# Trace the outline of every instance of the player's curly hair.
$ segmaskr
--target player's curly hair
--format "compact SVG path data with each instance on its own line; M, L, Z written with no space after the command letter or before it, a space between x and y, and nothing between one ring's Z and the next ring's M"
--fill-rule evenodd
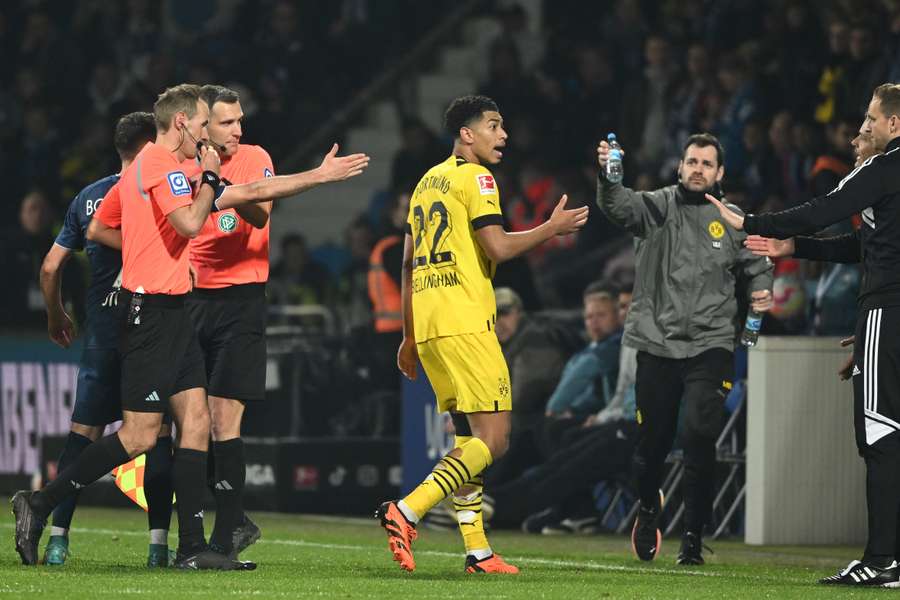
M147 142L154 141L156 137L156 127L154 114L146 112L132 112L121 117L117 123L114 134L114 145L119 155L121 160L133 160L134 158Z
M466 95L454 99L446 110L444 117L444 128L453 138L458 138L460 129L481 118L483 113L489 111L500 111L495 101L488 97L480 95Z

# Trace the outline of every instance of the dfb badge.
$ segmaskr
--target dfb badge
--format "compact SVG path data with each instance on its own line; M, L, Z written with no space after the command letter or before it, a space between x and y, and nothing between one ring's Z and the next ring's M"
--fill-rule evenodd
M224 233L232 233L237 228L237 217L231 213L222 213L217 220L218 228Z

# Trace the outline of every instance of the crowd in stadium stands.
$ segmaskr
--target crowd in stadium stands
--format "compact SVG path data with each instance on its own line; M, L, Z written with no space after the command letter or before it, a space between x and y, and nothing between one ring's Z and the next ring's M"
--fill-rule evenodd
M900 7L873 0L703 0L619 1L602 5L576 0L544 1L540 28L532 28L527 11L511 2L485 2L483 11L497 19L499 35L479 43L482 65L478 91L497 100L511 136L506 158L495 170L508 229L524 230L544 220L564 191L572 204L590 204L592 216L579 236L562 237L500 267L494 286L514 289L519 331L503 341L513 371L521 370L528 383L514 385L521 428L544 420L574 357L587 350L576 326L543 315L559 308L577 312L587 284L599 280L610 290L627 290L634 276L631 237L610 223L595 205L597 144L609 132L616 132L625 150L625 185L646 190L673 183L682 145L689 134L705 130L719 137L726 151L724 189L728 199L749 212L787 208L828 191L853 167L850 146L875 85L900 79ZM0 260L12 285L0 301L0 327L40 329L45 321L36 274L69 199L87 183L116 169L109 131L116 117L130 110L147 110L159 91L180 81L217 82L225 64L235 81L220 81L240 90L252 140L270 150L276 166L317 123L411 45L448 3L415 3L415 11L372 0L308 3L271 0L220 0L201 3L140 0L112 3L84 0L68 3L33 1L0 5L0 148L9 219L2 238ZM397 378L376 375L392 368L395 336L375 336L367 275L373 246L397 232L396 206L427 168L445 158L451 143L444 132L431 131L412 115L402 115L402 146L392 162L390 187L349 226L336 260L332 248L308 248L301 229L283 238L271 272L270 295L275 302L323 304L336 311L354 357L373 353L347 368L362 389L396 389ZM854 265L820 265L782 258L776 266L775 308L765 321L763 333L850 335L860 274ZM329 422L337 431L362 433L352 402ZM84 287L75 271L63 287L76 309ZM537 344L547 356L535 360L541 369L517 368ZM579 418L602 408L610 398L600 396ZM532 439L532 451L550 452ZM603 389L615 389L614 377Z
M281 0L211 0L204 2L133 0L120 2L32 0L0 3L0 50L4 58L0 71L0 172L5 182L5 201L10 213L22 203L22 220L8 219L2 239L4 271L11 275L14 292L1 300L0 328L42 329L44 319L36 286L37 271L71 200L82 187L118 169L118 160L111 142L115 120L129 111L150 110L159 92L180 82L222 83L240 91L248 130L252 130L252 141L268 149L277 166L333 109L348 100L419 37L451 3L442 1L419 4L415 10L401 10L386 3L344 0L324 4ZM87 272L74 260L68 268L81 278ZM35 194L43 199L32 209L23 206ZM65 290L68 301L78 297L78 289ZM40 227L29 225L26 213L33 214Z

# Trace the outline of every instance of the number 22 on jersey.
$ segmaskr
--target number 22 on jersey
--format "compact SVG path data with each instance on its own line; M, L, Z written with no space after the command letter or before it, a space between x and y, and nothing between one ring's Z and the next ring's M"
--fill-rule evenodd
M414 251L413 266L414 270L425 267L430 263L433 267L439 268L456 264L455 254L447 247L447 241L452 230L452 225L450 215L443 202L438 200L433 202L428 209L427 219L423 206L419 205L413 206L414 224Z

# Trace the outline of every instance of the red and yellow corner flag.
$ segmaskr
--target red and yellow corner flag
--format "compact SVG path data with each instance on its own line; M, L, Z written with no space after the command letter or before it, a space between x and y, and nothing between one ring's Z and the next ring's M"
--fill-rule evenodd
M117 487L129 498L145 511L149 510L144 490L144 473L146 461L146 454L141 454L132 460L118 467L112 471Z

